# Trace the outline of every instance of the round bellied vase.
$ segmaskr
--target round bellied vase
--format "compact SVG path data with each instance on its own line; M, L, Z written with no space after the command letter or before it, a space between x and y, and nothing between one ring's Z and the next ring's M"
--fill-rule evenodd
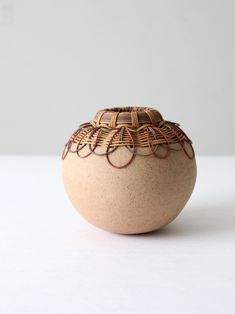
M62 170L65 189L72 203L79 213L89 222L98 227L115 233L126 234L138 234L156 230L170 223L181 211L189 199L194 187L196 179L196 167L195 156L191 141L177 123L165 120L157 110L146 107L115 107L98 111L95 116L90 122L82 124L71 136L65 146L62 156Z

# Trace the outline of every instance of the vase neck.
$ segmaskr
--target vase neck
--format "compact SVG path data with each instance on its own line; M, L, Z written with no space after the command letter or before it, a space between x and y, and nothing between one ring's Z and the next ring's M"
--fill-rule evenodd
M94 125L99 126L103 125L108 126L112 128L123 126L128 126L134 128L138 128L145 124L150 125L157 126L163 119L161 113L156 110L151 108L143 107L115 107L101 110L97 112L92 122Z

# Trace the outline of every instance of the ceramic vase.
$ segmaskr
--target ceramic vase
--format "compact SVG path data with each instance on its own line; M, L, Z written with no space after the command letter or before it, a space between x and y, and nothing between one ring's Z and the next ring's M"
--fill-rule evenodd
M194 187L196 178L196 167L195 156L191 141L178 124L164 119L158 110L145 107L116 107L99 110L90 122L82 124L71 136L65 146L62 156L62 170L65 189L73 205L82 216L90 223L105 230L122 234L135 234L153 231L163 227L177 217L189 199Z

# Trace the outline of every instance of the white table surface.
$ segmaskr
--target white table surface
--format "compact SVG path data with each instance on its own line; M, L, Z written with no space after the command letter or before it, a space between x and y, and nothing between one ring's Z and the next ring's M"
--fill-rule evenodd
M64 191L61 177L59 157L2 157L0 162L0 313L60 314L119 313L169 313L173 314L212 313L235 314L235 157L198 157L198 175L197 182L193 195L183 211L175 221L159 232L142 235L131 236L117 235L100 230L84 221L73 208Z

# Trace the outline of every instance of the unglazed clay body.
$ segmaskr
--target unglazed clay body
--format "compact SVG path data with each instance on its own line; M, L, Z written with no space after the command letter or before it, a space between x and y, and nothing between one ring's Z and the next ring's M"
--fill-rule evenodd
M63 180L66 191L72 203L79 213L89 222L98 227L115 233L128 234L135 234L148 232L159 229L172 221L180 212L187 202L194 188L196 177L196 165L195 158L189 159L186 155L184 150L171 150L167 158L157 158L152 154L145 156L136 155L129 165L120 169L114 167L108 163L105 156L92 153L85 158L79 158L75 152L76 148L67 152L62 164ZM122 164L131 158L131 151L124 146L120 146L117 150L110 154L110 158L114 164ZM138 152L145 154L148 149L145 147L139 147ZM89 154L88 146L83 147L83 154ZM185 150L190 149L190 144L186 143L184 147ZM177 144L172 144L172 147L177 148Z

